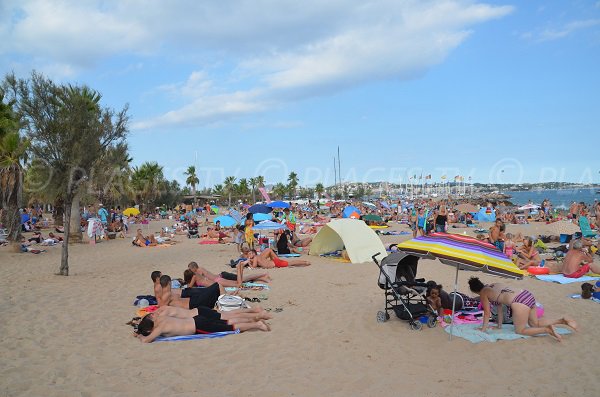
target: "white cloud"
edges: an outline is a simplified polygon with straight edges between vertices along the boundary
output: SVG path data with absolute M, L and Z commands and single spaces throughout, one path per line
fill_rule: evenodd
M 561 39 L 571 35 L 578 31 L 600 25 L 600 19 L 589 19 L 585 20 L 580 20 L 572 21 L 562 26 L 557 28 L 545 29 L 534 32 L 527 32 L 522 34 L 521 37 L 525 39 L 537 42 L 543 42 Z
M 265 0 L 210 1 L 176 0 L 166 3 L 160 0 L 132 0 L 124 2 L 88 1 L 81 2 L 27 0 L 11 3 L 14 12 L 0 19 L 0 32 L 7 32 L 7 44 L 0 44 L 0 54 L 34 55 L 47 58 L 49 64 L 70 65 L 72 69 L 90 68 L 102 60 L 121 54 L 171 56 L 219 66 L 191 73 L 187 81 L 159 87 L 159 91 L 190 101 L 187 105 L 152 119 L 135 123 L 134 128 L 151 128 L 168 125 L 189 125 L 261 111 L 298 99 L 333 93 L 372 81 L 410 79 L 421 75 L 440 62 L 468 37 L 475 25 L 506 16 L 513 11 L 512 7 L 480 4 L 470 0 L 374 0 L 369 2 L 334 0 L 307 0 L 303 1 Z

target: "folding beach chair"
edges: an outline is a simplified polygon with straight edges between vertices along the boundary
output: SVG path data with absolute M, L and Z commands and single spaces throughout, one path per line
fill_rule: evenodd
M 242 215 L 236 210 L 232 208 L 229 208 L 229 214 L 237 223 L 239 225 L 243 223 L 242 221 L 243 219 Z

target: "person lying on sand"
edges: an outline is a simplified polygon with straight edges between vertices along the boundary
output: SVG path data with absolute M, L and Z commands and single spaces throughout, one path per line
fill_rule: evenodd
M 260 282 L 267 283 L 271 281 L 271 277 L 266 273 L 247 275 L 243 276 L 243 265 L 237 266 L 237 275 L 232 273 L 222 272 L 217 275 L 213 274 L 203 267 L 199 267 L 197 263 L 192 261 L 188 265 L 188 269 L 193 273 L 193 277 L 188 286 L 195 287 L 207 287 L 215 283 L 217 283 L 224 287 L 234 287 L 239 288 L 243 282 Z
M 219 296 L 224 293 L 224 289 L 217 283 L 205 288 L 187 288 L 179 293 L 179 291 L 174 293 L 171 287 L 171 278 L 167 275 L 162 275 L 159 280 L 160 286 L 160 294 L 156 295 L 157 301 L 159 307 L 166 306 L 174 306 L 188 309 L 192 309 L 201 306 L 210 307 L 210 308 L 214 307 Z
M 150 343 L 160 336 L 181 336 L 199 334 L 206 334 L 238 330 L 242 332 L 252 330 L 271 331 L 265 321 L 273 317 L 259 306 L 248 309 L 239 309 L 226 312 L 221 312 L 205 307 L 198 307 L 190 310 L 173 307 L 163 307 L 154 312 L 148 314 L 142 318 L 134 335 L 139 338 L 141 342 Z
M 513 290 L 508 286 L 498 283 L 485 285 L 476 277 L 469 278 L 469 286 L 471 291 L 480 295 L 484 312 L 483 321 L 483 326 L 479 329 L 486 333 L 491 312 L 490 305 L 500 306 L 505 304 L 511 308 L 513 321 L 516 334 L 531 336 L 543 334 L 548 334 L 556 339 L 560 342 L 562 338 L 555 330 L 554 325 L 565 325 L 576 331 L 578 330 L 577 323 L 572 319 L 568 317 L 550 321 L 537 317 L 536 302 L 535 297 L 527 290 Z M 501 329 L 503 320 L 503 310 L 498 310 L 498 316 L 496 328 Z
M 259 267 L 268 269 L 275 268 L 279 268 L 291 266 L 309 266 L 311 263 L 305 260 L 283 260 L 278 257 L 269 247 L 259 254 L 257 254 L 256 250 L 251 250 L 248 254 L 248 263 L 250 267 L 255 268 Z M 239 263 L 243 266 L 244 262 Z
M 231 236 L 225 232 L 216 230 L 210 227 L 207 229 L 207 233 L 202 236 L 205 236 L 209 238 L 217 239 L 220 243 L 224 243 L 229 242 L 229 239 L 231 239 Z
M 587 251 L 583 250 L 584 243 L 580 238 L 571 243 L 571 247 L 564 258 L 562 272 L 565 277 L 572 278 L 580 278 L 589 272 L 600 273 L 600 266 L 599 266 L 593 262 L 593 257 Z

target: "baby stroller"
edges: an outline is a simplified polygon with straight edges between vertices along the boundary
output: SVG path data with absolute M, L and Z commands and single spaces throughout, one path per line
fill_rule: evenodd
M 377 312 L 377 321 L 382 323 L 387 321 L 390 317 L 389 313 L 390 309 L 402 320 L 407 321 L 413 330 L 420 330 L 424 326 L 419 317 L 427 316 L 427 327 L 434 328 L 437 324 L 437 314 L 427 301 L 426 296 L 427 285 L 424 279 L 416 279 L 417 268 L 419 257 L 403 252 L 396 252 L 390 254 L 379 263 L 376 258 L 380 253 L 371 257 L 380 270 L 378 281 L 379 287 L 384 290 L 385 304 L 385 310 Z

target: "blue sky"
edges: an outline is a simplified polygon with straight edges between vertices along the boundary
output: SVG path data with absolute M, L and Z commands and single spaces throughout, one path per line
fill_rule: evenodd
M 333 157 L 340 145 L 343 181 L 406 181 L 410 175 L 431 174 L 435 182 L 442 176 L 469 175 L 473 181 L 514 183 L 547 181 L 600 182 L 598 144 L 600 113 L 600 1 L 468 1 L 456 0 L 302 1 L 265 0 L 243 1 L 107 1 L 1 0 L 0 9 L 0 71 L 25 77 L 35 68 L 56 81 L 86 84 L 102 93 L 104 104 L 118 109 L 128 102 L 131 118 L 129 142 L 135 164 L 158 160 L 168 178 L 182 181 L 185 167 L 196 164 L 202 185 L 215 185 L 231 174 L 239 178 L 263 174 L 269 183 L 283 181 L 291 170 L 299 174 L 301 185 L 333 184 Z

